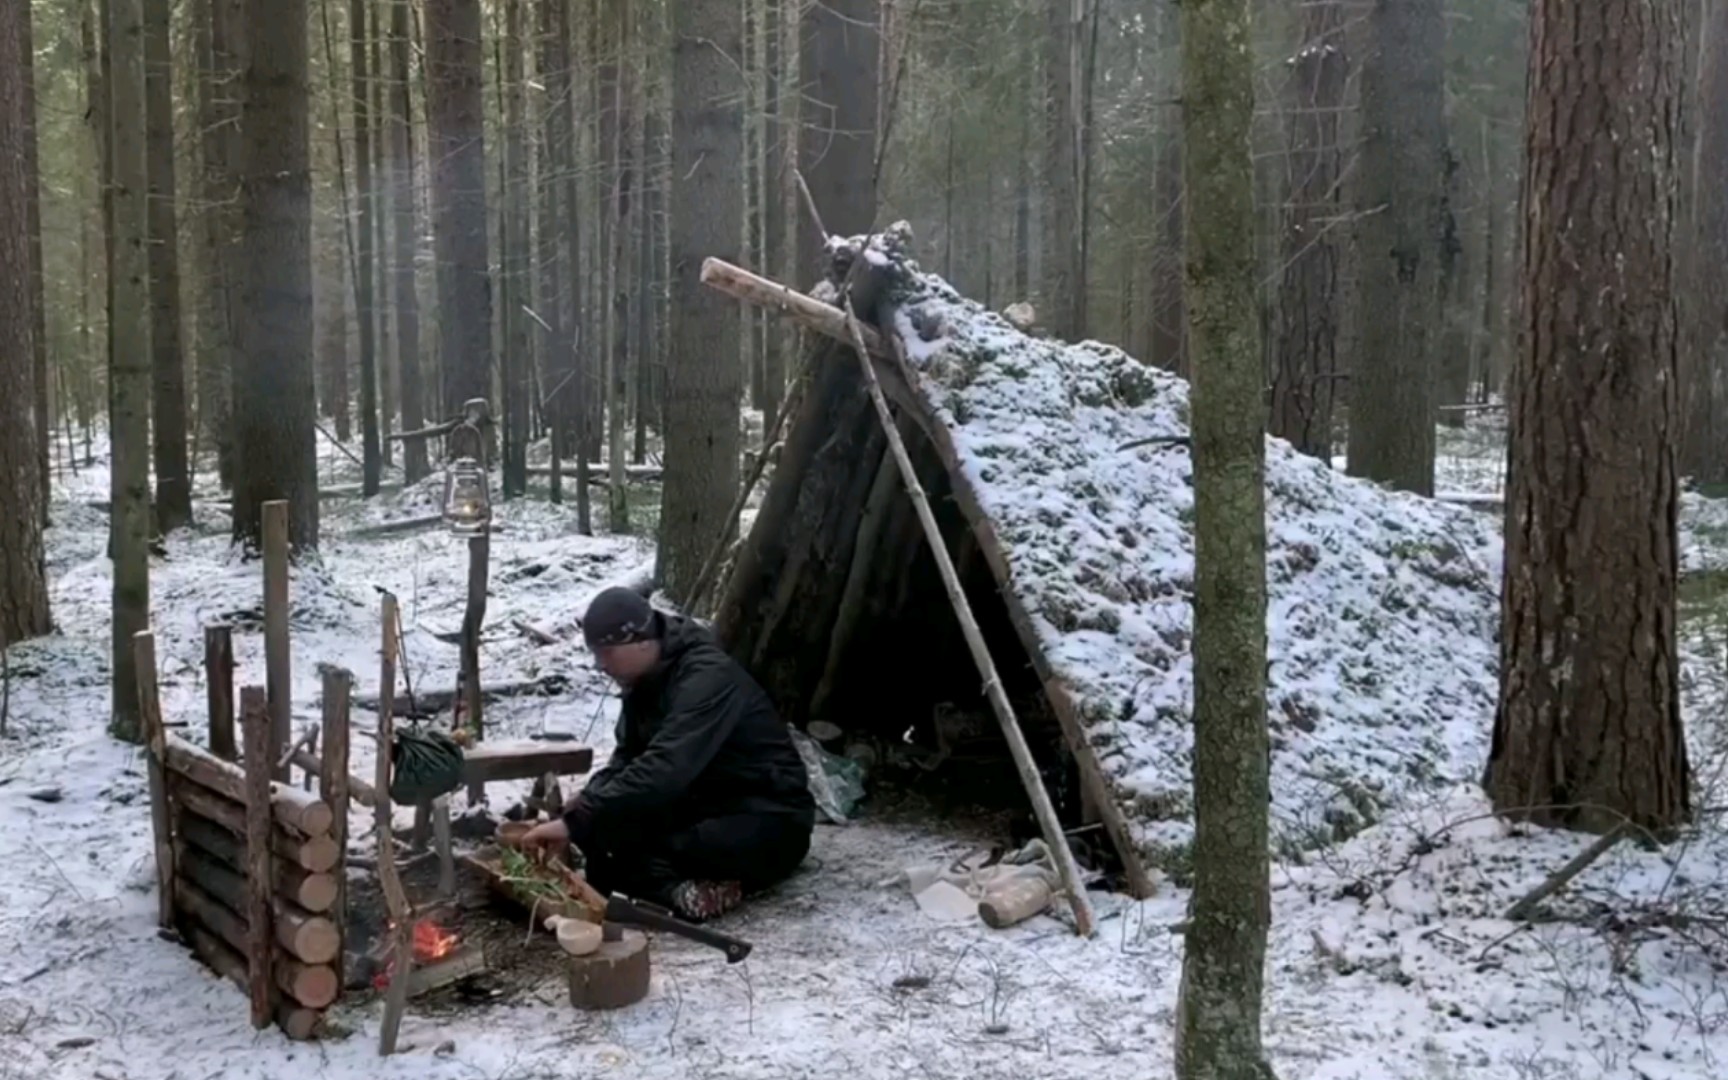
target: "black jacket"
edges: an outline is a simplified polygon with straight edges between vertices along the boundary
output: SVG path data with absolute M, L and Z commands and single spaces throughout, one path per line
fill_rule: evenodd
M 638 824 L 656 820 L 675 826 L 719 815 L 754 812 L 790 813 L 814 821 L 814 803 L 801 757 L 768 696 L 740 665 L 724 652 L 706 629 L 687 619 L 662 613 L 662 658 L 656 667 L 625 694 L 612 760 L 589 779 L 571 811 L 601 826 L 628 819 Z

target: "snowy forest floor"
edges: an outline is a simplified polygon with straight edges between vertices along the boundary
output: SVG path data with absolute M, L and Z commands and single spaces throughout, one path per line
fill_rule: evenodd
M 944 860 L 1004 840 L 989 817 L 936 816 L 914 798 L 874 798 L 849 826 L 819 826 L 811 857 L 794 879 L 721 922 L 757 946 L 749 962 L 728 968 L 712 950 L 658 937 L 650 998 L 619 1013 L 575 1013 L 556 979 L 502 1004 L 459 1011 L 409 1008 L 399 1057 L 375 1058 L 379 1005 L 370 995 L 334 1014 L 353 1034 L 307 1045 L 249 1027 L 244 995 L 156 934 L 152 845 L 141 756 L 108 738 L 109 565 L 105 557 L 107 477 L 99 446 L 96 467 L 58 474 L 48 551 L 57 635 L 11 649 L 9 725 L 0 760 L 0 1078 L 353 1078 L 718 1077 L 1121 1078 L 1168 1076 L 1186 892 L 1172 887 L 1145 903 L 1099 895 L 1100 934 L 1084 943 L 1048 915 L 1007 931 L 926 921 L 895 876 L 907 863 Z M 1660 1078 L 1721 1076 L 1728 1067 L 1728 625 L 1728 505 L 1689 496 L 1685 508 L 1684 697 L 1703 823 L 1681 843 L 1657 853 L 1622 844 L 1547 906 L 1552 917 L 1524 927 L 1500 917 L 1513 902 L 1586 845 L 1589 838 L 1508 830 L 1469 785 L 1410 806 L 1303 865 L 1275 863 L 1265 1031 L 1271 1060 L 1283 1080 Z M 453 687 L 458 654 L 437 637 L 460 626 L 466 550 L 440 530 L 359 540 L 354 528 L 429 510 L 437 488 L 431 483 L 372 501 L 324 501 L 322 558 L 294 572 L 293 663 L 297 723 L 315 718 L 320 661 L 350 667 L 364 694 L 376 689 L 379 586 L 402 598 L 408 671 L 417 690 Z M 489 682 L 567 675 L 568 693 L 491 706 L 487 729 L 508 736 L 563 729 L 608 752 L 617 703 L 577 643 L 572 621 L 593 591 L 651 568 L 653 547 L 641 537 L 578 536 L 572 509 L 551 506 L 537 497 L 501 506 L 482 663 Z M 165 711 L 202 737 L 202 625 L 221 618 L 235 623 L 239 683 L 262 683 L 261 572 L 229 551 L 226 513 L 209 501 L 152 565 L 152 599 Z M 1442 432 L 1442 490 L 1495 494 L 1501 465 L 1491 429 Z M 353 481 L 353 465 L 319 444 L 325 484 Z M 567 643 L 538 648 L 511 627 L 526 618 Z M 356 739 L 354 772 L 370 776 L 370 747 Z M 353 842 L 364 852 L 372 832 L 357 811 Z M 508 785 L 493 785 L 493 807 L 507 805 Z M 56 786 L 60 802 L 32 798 Z

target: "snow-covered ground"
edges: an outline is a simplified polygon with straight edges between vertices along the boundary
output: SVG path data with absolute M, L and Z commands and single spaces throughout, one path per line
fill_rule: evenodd
M 940 860 L 997 841 L 986 821 L 933 819 L 911 803 L 870 803 L 854 825 L 819 827 L 813 854 L 795 879 L 722 922 L 757 950 L 737 968 L 686 942 L 656 939 L 654 989 L 643 1004 L 609 1014 L 575 1013 L 558 982 L 504 1005 L 430 1018 L 410 1007 L 399 1057 L 377 1059 L 375 1001 L 337 1011 L 351 1035 L 307 1046 L 249 1026 L 244 996 L 156 934 L 151 840 L 141 757 L 106 737 L 109 567 L 104 557 L 106 476 L 101 460 L 57 490 L 49 552 L 58 635 L 11 649 L 10 725 L 0 755 L 0 1078 L 362 1078 L 710 1077 L 1129 1078 L 1168 1075 L 1186 893 L 1174 888 L 1145 903 L 1099 895 L 1100 933 L 1082 942 L 1050 915 L 1006 931 L 926 922 L 893 876 L 907 863 Z M 1285 1080 L 1700 1078 L 1728 1073 L 1728 841 L 1720 812 L 1707 813 L 1697 834 L 1661 853 L 1623 847 L 1602 860 L 1551 906 L 1564 917 L 1523 928 L 1500 917 L 1511 903 L 1588 842 L 1572 835 L 1513 835 L 1467 782 L 1406 799 L 1353 839 L 1276 865 L 1265 1032 L 1275 1067 Z M 428 489 L 325 504 L 322 560 L 294 574 L 294 682 L 301 719 L 316 715 L 317 662 L 341 663 L 375 686 L 378 586 L 401 596 L 415 689 L 453 686 L 457 650 L 436 638 L 460 624 L 465 551 L 443 532 L 355 540 L 353 527 L 424 510 Z M 492 681 L 567 673 L 572 692 L 490 709 L 489 727 L 516 735 L 561 728 L 607 749 L 616 705 L 577 644 L 537 647 L 511 627 L 517 617 L 571 638 L 571 620 L 594 590 L 647 569 L 653 549 L 639 538 L 577 535 L 571 512 L 532 499 L 501 508 L 483 664 Z M 151 567 L 164 705 L 171 718 L 202 716 L 201 631 L 208 620 L 234 620 L 242 682 L 261 680 L 260 572 L 229 554 L 224 513 L 209 503 Z M 1728 631 L 1707 604 L 1688 622 L 1685 693 L 1702 806 L 1721 811 L 1728 730 Z M 1689 542 L 1728 559 L 1722 533 L 1688 524 Z M 352 480 L 352 466 L 321 444 L 327 484 Z M 354 843 L 364 851 L 371 831 L 356 813 Z M 371 768 L 363 738 L 354 771 Z M 58 803 L 30 797 L 57 786 Z M 1456 753 L 1480 753 L 1481 736 Z

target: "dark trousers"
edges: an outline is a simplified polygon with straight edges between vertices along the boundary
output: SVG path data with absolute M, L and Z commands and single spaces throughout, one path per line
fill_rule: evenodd
M 809 849 L 813 820 L 806 814 L 765 811 L 714 816 L 676 825 L 649 826 L 593 821 L 584 837 L 571 836 L 586 861 L 586 877 L 597 890 L 667 904 L 670 888 L 684 881 L 739 882 L 746 894 L 759 891 L 787 878 L 801 864 Z

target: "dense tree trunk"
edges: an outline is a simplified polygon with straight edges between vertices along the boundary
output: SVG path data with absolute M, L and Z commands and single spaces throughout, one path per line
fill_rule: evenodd
M 1602 833 L 1621 824 L 1664 831 L 1690 818 L 1689 771 L 1680 711 L 1676 632 L 1678 400 L 1673 251 L 1678 28 L 1675 6 L 1616 0 L 1580 5 L 1561 0 L 1535 0 L 1531 9 L 1520 351 L 1510 381 L 1510 441 L 1501 637 L 1501 689 L 1485 786 L 1499 812 L 1545 825 Z
M 440 344 L 444 409 L 454 414 L 470 398 L 492 399 L 492 314 L 486 193 L 481 16 L 479 0 L 427 0 L 425 7 L 425 63 L 432 224 L 439 285 Z
M 1463 427 L 1465 415 L 1461 408 L 1469 398 L 1471 358 L 1468 340 L 1469 327 L 1475 314 L 1465 247 L 1459 234 L 1458 210 L 1462 188 L 1461 160 L 1449 147 L 1445 152 L 1442 229 L 1438 336 L 1436 344 L 1436 403 L 1454 407 L 1439 413 L 1439 419 L 1451 427 Z
M 591 366 L 592 336 L 584 322 L 584 293 L 586 277 L 577 270 L 583 265 L 582 192 L 579 164 L 579 140 L 585 122 L 577 114 L 577 82 L 571 58 L 577 55 L 572 38 L 571 0 L 551 0 L 557 5 L 558 35 L 565 74 L 560 83 L 564 118 L 557 143 L 557 169 L 563 179 L 563 206 L 566 217 L 565 240 L 569 303 L 566 362 L 562 405 L 566 422 L 564 449 L 574 452 L 578 532 L 588 535 L 592 530 L 589 484 L 589 404 L 592 391 Z
M 1370 40 L 1362 64 L 1360 106 L 1364 142 L 1360 163 L 1358 219 L 1355 232 L 1359 254 L 1356 351 L 1350 374 L 1348 472 L 1422 495 L 1433 493 L 1436 355 L 1440 341 L 1440 283 L 1444 229 L 1444 171 L 1445 153 L 1443 55 L 1445 35 L 1441 0 L 1378 4 L 1368 18 Z
M 49 377 L 44 268 L 42 251 L 41 186 L 39 163 L 39 121 L 36 97 L 32 5 L 27 1 L 15 7 L 19 24 L 22 95 L 21 157 L 25 179 L 24 201 L 29 251 L 28 282 L 30 301 L 33 410 L 41 488 L 38 510 L 42 524 L 47 525 L 52 489 L 50 442 L 52 427 L 49 404 Z
M 567 34 L 563 19 L 563 0 L 538 0 L 538 76 L 543 88 L 541 112 L 542 148 L 538 158 L 539 233 L 536 254 L 540 314 L 544 322 L 540 394 L 553 467 L 549 497 L 555 504 L 563 501 L 563 455 L 571 402 L 576 391 L 569 382 L 573 359 L 565 287 L 566 210 L 574 210 L 563 197 L 565 145 L 570 137 L 569 58 Z
M 111 649 L 112 676 L 111 729 L 115 737 L 136 742 L 140 737 L 133 636 L 147 627 L 149 615 L 148 539 L 150 518 L 149 423 L 152 364 L 148 253 L 145 38 L 142 0 L 109 0 L 107 84 L 111 205 L 110 318 L 109 369 L 111 448 L 111 503 L 109 552 L 113 563 Z
M 33 357 L 35 326 L 29 215 L 8 212 L 0 215 L 0 359 L 0 436 L 0 481 L 7 491 L 6 512 L 0 515 L 0 650 L 17 641 L 49 633 L 50 621 L 44 564 L 42 507 L 49 490 L 39 459 L 37 372 Z M 0 207 L 24 206 L 36 179 L 29 172 L 25 142 L 30 137 L 32 97 L 25 86 L 31 68 L 26 63 L 28 4 L 0 18 Z
M 1269 750 L 1265 692 L 1266 644 L 1263 363 L 1258 338 L 1253 172 L 1249 146 L 1254 100 L 1247 0 L 1186 0 L 1181 7 L 1186 278 L 1192 382 L 1192 424 L 1195 501 L 1194 714 L 1194 890 L 1177 1008 L 1176 1071 L 1180 1080 L 1243 1080 L 1268 1074 L 1261 1042 L 1263 968 L 1270 918 L 1268 788 Z
M 396 349 L 396 324 L 392 301 L 394 273 L 389 241 L 394 232 L 394 193 L 390 184 L 389 144 L 389 110 L 386 104 L 386 81 L 382 50 L 385 33 L 384 6 L 389 0 L 367 0 L 371 29 L 368 46 L 370 112 L 374 285 L 373 289 L 377 350 L 376 354 L 380 455 L 381 470 L 393 467 L 393 445 L 389 437 L 393 430 L 398 407 L 399 368 Z
M 150 309 L 152 356 L 152 419 L 158 529 L 164 533 L 191 521 L 191 480 L 188 460 L 185 380 L 181 317 L 170 40 L 170 0 L 144 0 L 145 34 Z
M 239 472 L 233 499 L 234 540 L 252 550 L 261 542 L 261 504 L 278 499 L 289 501 L 289 540 L 297 553 L 316 548 L 319 540 L 313 351 L 307 0 L 248 0 L 244 22 L 248 55 L 241 153 L 243 237 L 239 252 L 244 279 L 234 400 Z
M 362 442 L 362 491 L 367 497 L 378 493 L 381 484 L 382 462 L 379 425 L 378 390 L 378 359 L 374 289 L 374 246 L 375 186 L 372 174 L 372 129 L 370 113 L 367 38 L 368 0 L 350 0 L 350 60 L 351 82 L 350 103 L 353 116 L 355 199 L 358 213 L 355 231 L 356 261 L 353 272 L 354 311 L 357 324 L 360 368 L 360 411 Z
M 1706 486 L 1728 483 L 1728 422 L 1720 415 L 1724 402 L 1724 376 L 1728 376 L 1728 192 L 1722 180 L 1728 169 L 1728 0 L 1703 0 L 1695 90 L 1694 129 L 1687 211 L 1690 218 L 1676 249 L 1689 286 L 1681 295 L 1679 347 L 1683 433 L 1679 454 L 1680 473 Z
M 1044 181 L 1040 324 L 1061 340 L 1077 340 L 1083 332 L 1079 322 L 1079 208 L 1076 111 L 1077 91 L 1073 59 L 1078 29 L 1073 18 L 1074 0 L 1050 0 L 1046 7 L 1043 57 Z
M 804 7 L 800 61 L 806 113 L 800 134 L 802 171 L 825 227 L 836 235 L 847 236 L 866 232 L 874 225 L 878 199 L 875 171 L 879 68 L 879 0 L 830 0 Z M 819 280 L 827 262 L 822 257 L 822 241 L 807 213 L 798 215 L 798 284 L 807 287 Z
M 233 367 L 233 278 L 238 275 L 231 256 L 235 237 L 233 150 L 238 113 L 239 69 L 234 45 L 236 0 L 202 0 L 194 18 L 205 35 L 198 52 L 200 72 L 198 103 L 201 159 L 199 190 L 204 205 L 198 217 L 201 249 L 199 314 L 200 326 L 196 376 L 200 440 L 215 449 L 220 483 L 227 489 L 233 484 L 233 440 L 229 378 Z
M 503 394 L 503 428 L 505 435 L 502 478 L 505 497 L 524 494 L 527 486 L 527 443 L 530 438 L 530 389 L 533 379 L 532 346 L 525 306 L 529 301 L 533 261 L 530 256 L 529 181 L 523 60 L 523 0 L 503 0 L 504 20 L 503 49 L 504 111 L 503 163 L 506 183 L 501 193 L 503 209 L 502 275 L 506 298 L 501 307 L 503 346 L 500 365 Z
M 715 538 L 733 527 L 727 518 L 739 481 L 741 372 L 738 365 L 715 359 L 736 357 L 740 321 L 736 304 L 698 282 L 704 258 L 735 259 L 742 240 L 742 206 L 735 187 L 743 152 L 740 71 L 729 58 L 738 55 L 742 44 L 742 9 L 727 0 L 703 0 L 677 5 L 673 12 L 671 251 L 671 326 L 661 532 L 657 576 L 670 596 L 680 601 L 691 587 Z M 823 213 L 841 213 L 839 205 Z
M 1343 48 L 1343 13 L 1336 3 L 1313 4 L 1304 9 L 1300 51 L 1289 62 L 1286 102 L 1288 205 L 1285 211 L 1279 303 L 1279 335 L 1271 379 L 1269 433 L 1289 440 L 1297 450 L 1329 462 L 1337 355 L 1338 303 L 1338 241 L 1332 230 L 1341 212 L 1339 119 L 1348 64 Z
M 416 271 L 418 240 L 416 201 L 418 166 L 414 149 L 409 26 L 411 0 L 390 0 L 391 15 L 390 42 L 392 76 L 390 88 L 389 143 L 395 246 L 392 270 L 402 429 L 410 432 L 421 428 L 425 422 L 422 351 Z M 406 482 L 413 483 L 425 477 L 430 469 L 425 440 L 410 440 L 403 444 L 403 464 Z

